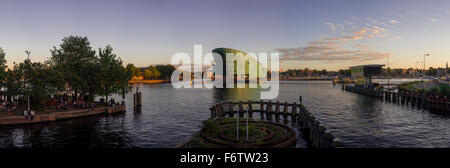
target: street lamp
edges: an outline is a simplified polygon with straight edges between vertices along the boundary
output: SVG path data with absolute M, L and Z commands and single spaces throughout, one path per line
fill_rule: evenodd
M 424 65 L 424 70 L 422 75 L 422 79 L 423 89 L 425 89 L 425 86 L 424 77 L 426 73 L 425 62 L 425 58 L 426 56 L 430 56 L 430 54 L 424 54 L 424 61 L 423 59 Z
M 420 61 L 416 61 L 415 64 L 416 78 L 416 80 L 418 80 L 419 74 L 418 67 L 417 69 L 417 64 L 421 62 Z
M 27 69 L 28 67 L 27 76 L 28 83 L 27 87 L 30 87 L 29 79 L 29 75 L 30 67 L 29 68 L 30 64 L 29 66 L 28 64 Z M 31 113 L 30 106 L 30 95 L 28 95 L 28 111 L 29 115 Z M 30 55 L 31 51 L 26 50 L 25 53 L 27 54 L 28 58 L 27 58 L 30 62 L 31 64 Z
M 424 70 L 422 76 L 422 82 L 424 79 L 423 80 L 425 73 L 426 69 L 425 64 L 425 58 L 426 56 L 430 56 L 430 54 L 424 54 L 424 62 L 423 60 L 424 65 L 423 66 Z

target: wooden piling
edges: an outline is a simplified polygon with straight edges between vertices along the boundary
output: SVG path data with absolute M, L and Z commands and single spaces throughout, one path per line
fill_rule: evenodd
M 269 100 L 267 107 L 266 114 L 267 118 L 266 116 L 267 120 L 272 120 L 272 102 Z
M 288 102 L 285 102 L 283 112 L 283 117 L 286 122 L 288 120 L 287 116 L 288 118 Z
M 292 109 L 291 120 L 294 122 L 296 122 L 297 112 L 297 105 L 294 101 L 293 107 L 292 105 Z
M 228 114 L 231 119 L 234 115 L 234 111 L 232 103 L 230 102 L 228 105 L 229 109 L 228 107 L 229 111 L 229 114 Z
M 276 106 L 275 117 L 276 121 L 279 121 L 280 117 L 280 102 L 278 101 L 276 102 Z
M 253 117 L 253 109 L 252 102 L 253 101 L 249 100 L 248 105 L 248 110 L 249 114 L 248 112 L 249 118 L 251 118 Z
M 262 99 L 260 102 L 260 115 L 262 120 L 264 120 L 265 116 L 264 118 L 264 103 Z
M 238 115 L 239 113 L 239 118 L 243 118 L 244 114 L 243 106 L 242 101 L 239 101 L 239 108 Z

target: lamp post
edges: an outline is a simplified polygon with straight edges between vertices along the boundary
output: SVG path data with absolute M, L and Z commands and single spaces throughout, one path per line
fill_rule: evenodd
M 416 61 L 415 64 L 416 78 L 417 81 L 418 79 L 419 75 L 418 77 L 419 73 L 418 68 L 417 69 L 417 64 L 421 62 L 420 61 Z
M 390 54 L 388 52 L 387 54 L 387 63 L 388 69 L 387 67 L 388 81 L 388 90 L 390 90 L 390 80 L 389 65 L 389 58 Z
M 424 61 L 423 59 L 424 63 L 423 61 L 424 65 L 424 70 L 422 75 L 422 79 L 423 89 L 425 89 L 425 86 L 424 77 L 426 73 L 425 62 L 425 60 L 426 56 L 430 56 L 430 54 L 424 54 Z
M 28 69 L 27 72 L 27 81 L 28 79 L 27 83 L 28 81 L 27 87 L 29 88 L 30 85 L 29 80 L 29 74 L 30 68 L 29 66 L 31 65 L 28 65 L 27 68 Z M 29 114 L 31 112 L 30 107 L 30 95 L 28 95 L 28 107 L 27 109 Z M 26 53 L 28 58 L 27 58 L 29 62 L 30 60 L 29 64 L 30 62 L 31 64 L 30 55 L 31 51 L 26 50 L 25 53 Z

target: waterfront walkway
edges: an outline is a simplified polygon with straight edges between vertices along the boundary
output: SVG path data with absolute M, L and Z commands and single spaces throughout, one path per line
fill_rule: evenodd
M 56 112 L 48 112 L 38 113 L 32 118 L 34 119 L 27 119 L 25 116 L 21 115 L 0 115 L 0 126 L 3 125 L 11 125 L 28 124 L 37 123 L 48 122 L 67 119 L 76 118 L 95 115 L 104 114 L 121 113 L 126 111 L 126 110 L 125 106 L 111 107 L 101 106 L 103 107 L 97 107 L 93 109 L 89 110 L 85 109 L 75 109 L 66 111 Z

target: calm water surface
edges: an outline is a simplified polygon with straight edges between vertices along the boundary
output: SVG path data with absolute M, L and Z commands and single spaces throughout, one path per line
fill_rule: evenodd
M 210 116 L 209 107 L 223 96 L 224 100 L 246 100 L 259 98 L 259 91 L 254 89 L 213 90 L 205 89 L 184 89 L 180 90 L 172 88 L 171 84 L 160 84 L 156 85 L 139 85 L 140 90 L 143 94 L 143 109 L 141 113 L 134 113 L 132 109 L 132 94 L 127 95 L 127 114 L 96 116 L 51 123 L 20 126 L 6 126 L 0 127 L 0 147 L 172 147 L 181 142 L 199 130 L 202 121 Z M 282 81 L 280 87 L 279 101 L 298 102 L 299 96 L 303 96 L 303 103 L 311 112 L 341 140 L 346 147 L 450 147 L 450 117 L 432 113 L 412 107 L 394 104 L 348 92 L 342 91 L 339 86 L 333 87 L 330 81 Z M 305 147 L 305 142 L 298 137 L 297 148 Z M 390 80 L 393 83 L 403 81 Z

